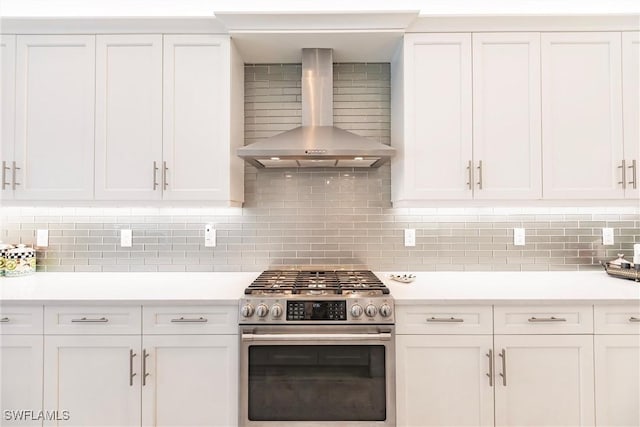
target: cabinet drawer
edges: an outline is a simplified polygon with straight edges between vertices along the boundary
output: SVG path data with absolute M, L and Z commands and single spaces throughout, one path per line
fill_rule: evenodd
M 480 306 L 418 305 L 416 306 L 396 306 L 396 334 L 492 334 L 492 306 Z
M 592 306 L 588 305 L 580 306 L 556 305 L 540 305 L 536 306 L 495 306 L 494 311 L 494 322 L 495 334 L 578 334 L 582 333 L 589 334 L 593 333 L 593 323 Z
M 43 306 L 0 306 L 0 334 L 43 334 Z
M 594 308 L 594 328 L 596 334 L 640 334 L 640 305 L 636 304 L 631 304 L 627 305 L 622 305 L 600 306 L 596 305 Z
M 238 334 L 237 306 L 219 306 L 203 305 L 201 306 L 143 306 L 143 334 Z
M 45 316 L 44 329 L 46 334 L 129 334 L 141 334 L 141 307 L 135 306 L 45 306 Z

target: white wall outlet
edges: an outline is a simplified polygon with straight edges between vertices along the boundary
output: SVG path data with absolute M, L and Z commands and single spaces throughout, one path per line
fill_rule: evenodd
M 416 245 L 416 238 L 415 229 L 405 229 L 404 232 L 404 246 L 407 247 L 415 247 Z
M 523 228 L 514 228 L 513 238 L 514 240 L 514 245 L 517 246 L 524 246 L 525 244 L 525 229 Z
M 36 246 L 39 247 L 48 247 L 48 237 L 49 237 L 47 229 L 38 229 L 36 233 Z
M 213 226 L 212 224 L 206 224 L 205 227 L 205 247 L 215 247 L 216 245 L 216 230 Z
M 602 228 L 602 235 L 603 245 L 613 245 L 614 243 L 614 233 L 613 228 L 604 227 L 606 228 Z
M 120 243 L 121 247 L 131 247 L 132 245 L 132 230 L 130 229 L 123 229 L 119 230 L 121 231 L 120 235 L 121 241 Z

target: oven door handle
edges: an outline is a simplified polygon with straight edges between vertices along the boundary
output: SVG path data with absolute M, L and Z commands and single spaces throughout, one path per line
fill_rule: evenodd
M 303 334 L 298 334 L 294 333 L 290 334 L 264 334 L 242 333 L 242 341 L 263 341 L 267 342 L 278 341 L 309 341 L 313 342 L 318 341 L 391 341 L 391 333 L 380 333 L 370 334 L 366 333 L 362 334 L 357 333 L 331 334 L 325 333 Z

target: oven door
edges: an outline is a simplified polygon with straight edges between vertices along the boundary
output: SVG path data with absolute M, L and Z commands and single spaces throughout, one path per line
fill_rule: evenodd
M 360 426 L 395 426 L 395 408 L 394 333 L 393 326 L 343 325 L 317 325 L 311 326 L 241 326 L 240 377 L 240 426 L 252 427 L 269 426 Z

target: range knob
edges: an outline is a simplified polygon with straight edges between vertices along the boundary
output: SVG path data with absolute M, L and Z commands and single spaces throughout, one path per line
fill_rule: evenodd
M 269 312 L 269 311 L 268 307 L 264 304 L 259 304 L 256 309 L 256 312 L 257 316 L 263 318 L 267 316 Z
M 382 304 L 379 310 L 380 311 L 380 315 L 385 318 L 390 317 L 392 313 L 392 309 L 390 305 L 385 303 L 386 304 Z
M 241 316 L 247 318 L 252 316 L 254 312 L 254 309 L 252 305 L 250 304 L 245 304 L 241 309 Z
M 279 304 L 274 304 L 271 308 L 270 313 L 271 311 L 271 316 L 274 318 L 279 318 L 281 317 L 283 313 L 283 309 L 281 305 Z
M 377 309 L 375 305 L 370 304 L 366 306 L 365 311 L 366 316 L 370 317 L 374 317 L 377 313 Z
M 357 304 L 354 304 L 351 308 L 351 315 L 356 318 L 360 317 L 363 313 L 363 307 Z

